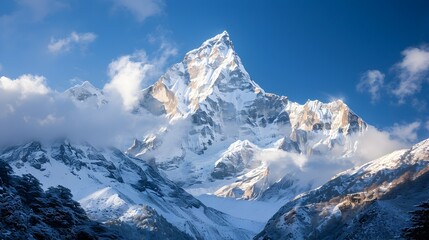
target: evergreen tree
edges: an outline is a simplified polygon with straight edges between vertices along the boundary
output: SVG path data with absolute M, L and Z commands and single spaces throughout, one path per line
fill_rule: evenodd
M 429 239 L 429 201 L 428 201 L 416 206 L 420 209 L 410 212 L 412 216 L 411 220 L 413 224 L 412 226 L 403 230 L 404 234 L 404 237 L 408 239 L 419 240 L 425 240 Z
M 0 160 L 0 184 L 3 184 L 8 185 L 10 180 L 10 174 L 14 173 L 13 172 L 12 168 L 4 161 L 2 160 Z

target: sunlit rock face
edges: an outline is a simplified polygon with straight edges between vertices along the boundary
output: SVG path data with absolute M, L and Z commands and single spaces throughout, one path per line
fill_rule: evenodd
M 303 105 L 290 101 L 287 97 L 267 93 L 250 78 L 234 48 L 233 43 L 226 31 L 204 42 L 199 48 L 187 53 L 181 62 L 175 64 L 153 85 L 142 91 L 140 104 L 141 108 L 169 119 L 169 124 L 141 139 L 142 144 L 131 147 L 128 152 L 132 155 L 144 159 L 154 159 L 156 164 L 169 178 L 183 186 L 188 187 L 209 182 L 235 178 L 237 182 L 232 185 L 219 183 L 217 195 L 251 199 L 260 198 L 266 190 L 276 182 L 288 182 L 277 186 L 288 186 L 297 179 L 290 179 L 291 173 L 286 171 L 281 177 L 265 158 L 263 149 L 274 148 L 281 151 L 299 154 L 309 157 L 320 156 L 342 159 L 352 157 L 358 144 L 351 136 L 363 134 L 367 127 L 366 123 L 359 117 L 340 99 L 326 104 L 316 100 L 307 102 Z M 251 156 L 230 153 L 229 149 L 236 147 L 236 141 L 246 141 L 259 149 L 258 154 Z M 220 161 L 219 157 L 229 155 L 228 160 Z M 243 158 L 249 158 L 245 164 Z

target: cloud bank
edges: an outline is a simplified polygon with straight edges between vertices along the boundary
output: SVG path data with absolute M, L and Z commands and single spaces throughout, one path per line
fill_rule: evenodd
M 110 102 L 99 106 L 90 101 L 84 102 L 71 98 L 67 92 L 61 93 L 52 90 L 47 86 L 44 78 L 40 76 L 24 75 L 16 79 L 12 79 L 5 77 L 0 77 L 0 148 L 33 140 L 42 141 L 50 141 L 60 138 L 66 138 L 78 142 L 87 141 L 97 145 L 112 145 L 124 149 L 129 146 L 134 138 L 142 138 L 150 130 L 158 127 L 165 121 L 148 113 L 138 115 L 130 113 L 123 105 L 122 100 L 117 98 L 115 94 L 105 93 L 105 97 Z
M 334 145 L 334 148 L 328 151 L 322 151 L 322 155 L 317 153 L 309 155 L 288 152 L 275 148 L 265 149 L 256 153 L 255 158 L 256 162 L 261 162 L 267 166 L 269 170 L 269 176 L 267 181 L 272 183 L 277 182 L 284 177 L 291 177 L 298 181 L 298 186 L 303 189 L 309 189 L 317 187 L 321 185 L 337 174 L 348 169 L 358 166 L 383 156 L 396 150 L 408 148 L 413 144 L 417 137 L 415 136 L 419 124 L 415 123 L 409 124 L 395 125 L 392 133 L 380 130 L 372 126 L 368 126 L 364 134 L 357 134 L 351 135 L 349 141 L 345 144 L 355 148 L 355 154 L 348 156 L 344 155 L 344 148 L 340 145 Z M 408 138 L 401 134 L 409 134 Z
M 70 91 L 58 92 L 48 86 L 45 77 L 27 74 L 14 79 L 3 76 L 0 80 L 0 148 L 33 140 L 48 141 L 66 137 L 76 141 L 87 141 L 95 144 L 116 146 L 124 149 L 130 146 L 134 138 L 142 139 L 149 130 L 156 129 L 164 124 L 167 120 L 152 115 L 144 110 L 139 111 L 139 114 L 133 114 L 132 110 L 137 107 L 140 92 L 158 79 L 164 71 L 169 58 L 177 54 L 177 49 L 161 34 L 151 40 L 153 44 L 159 44 L 159 50 L 149 57 L 143 50 L 137 51 L 133 54 L 121 56 L 111 62 L 108 67 L 109 80 L 101 89 L 97 89 L 89 83 L 85 82 L 72 88 L 88 97 L 84 102 Z M 53 41 L 50 47 L 53 52 L 62 52 L 79 45 L 91 43 L 97 37 L 91 33 L 73 33 L 68 38 Z M 96 95 L 91 93 L 97 91 Z

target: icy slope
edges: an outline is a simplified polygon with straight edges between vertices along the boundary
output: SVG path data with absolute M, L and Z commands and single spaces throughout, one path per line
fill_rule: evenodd
M 74 199 L 78 200 L 91 218 L 95 220 L 112 223 L 118 225 L 125 223 L 135 231 L 134 237 L 139 238 L 146 233 L 159 232 L 157 236 L 162 236 L 166 239 L 248 239 L 255 233 L 245 229 L 252 229 L 252 222 L 237 219 L 205 206 L 199 201 L 172 182 L 164 178 L 153 168 L 141 160 L 128 157 L 116 148 L 96 148 L 88 144 L 73 145 L 66 141 L 59 141 L 52 144 L 43 145 L 37 142 L 33 142 L 20 146 L 8 148 L 0 156 L 12 166 L 17 174 L 32 173 L 46 188 L 60 184 L 71 189 Z
M 409 218 L 408 211 L 412 210 L 415 205 L 429 199 L 429 138 L 417 144 L 410 149 L 397 151 L 361 166 L 341 173 L 319 188 L 299 196 L 282 207 L 268 222 L 265 228 L 255 239 L 379 239 L 382 235 L 382 239 L 391 239 L 400 237 L 401 229 L 409 225 Z

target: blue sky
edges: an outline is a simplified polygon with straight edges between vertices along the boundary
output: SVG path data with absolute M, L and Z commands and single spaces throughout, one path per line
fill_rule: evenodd
M 111 62 L 122 56 L 144 51 L 147 58 L 159 65 L 157 73 L 146 84 L 156 80 L 168 66 L 180 60 L 186 52 L 197 47 L 205 40 L 225 30 L 229 32 L 235 48 L 251 77 L 266 91 L 288 96 L 291 100 L 303 103 L 308 99 L 318 99 L 325 101 L 341 97 L 359 115 L 369 123 L 379 128 L 395 132 L 413 141 L 429 136 L 429 84 L 428 80 L 429 64 L 429 1 L 422 1 L 199 1 L 195 0 L 175 1 L 147 0 L 1 0 L 0 5 L 0 75 L 13 79 L 23 74 L 43 75 L 51 88 L 61 91 L 83 80 L 90 81 L 100 88 L 110 81 L 108 67 Z

